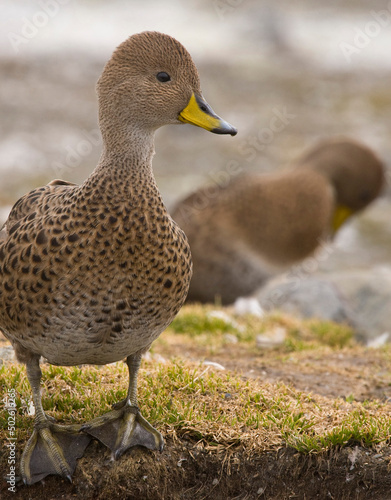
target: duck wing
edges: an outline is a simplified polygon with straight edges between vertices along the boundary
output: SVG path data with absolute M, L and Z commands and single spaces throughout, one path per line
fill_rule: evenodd
M 77 186 L 77 184 L 58 179 L 55 179 L 44 186 L 33 190 L 22 196 L 13 206 L 7 220 L 0 229 L 0 242 L 7 239 L 11 227 L 25 217 L 35 212 L 40 213 L 45 209 L 46 201 L 54 195 L 55 197 L 68 190 Z

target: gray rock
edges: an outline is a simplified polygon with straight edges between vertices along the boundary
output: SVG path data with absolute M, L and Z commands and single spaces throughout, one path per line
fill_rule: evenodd
M 257 297 L 262 308 L 267 311 L 277 309 L 296 316 L 307 318 L 316 318 L 343 323 L 356 327 L 353 312 L 348 301 L 340 292 L 336 285 L 328 280 L 314 277 L 301 277 L 300 279 L 287 275 L 273 279 L 257 292 Z
M 380 266 L 366 270 L 352 270 L 344 271 L 330 275 L 330 279 L 341 291 L 348 299 L 353 310 L 356 323 L 359 327 L 361 340 L 373 340 L 381 336 L 386 332 L 391 333 L 391 267 L 387 266 Z
M 358 269 L 318 274 L 300 278 L 287 274 L 273 279 L 257 292 L 256 296 L 265 312 L 275 309 L 304 318 L 313 317 L 348 324 L 355 329 L 357 339 L 370 345 L 377 345 L 377 339 L 387 339 L 385 333 L 389 332 L 388 341 L 391 341 L 391 266 L 379 266 L 369 269 Z
M 16 359 L 13 347 L 9 345 L 7 345 L 3 347 L 0 347 L 0 365 L 1 365 L 7 362 L 12 362 L 16 361 Z

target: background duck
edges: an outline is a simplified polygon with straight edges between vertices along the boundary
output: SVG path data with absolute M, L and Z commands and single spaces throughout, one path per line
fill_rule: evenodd
M 166 211 L 152 173 L 155 129 L 167 124 L 191 123 L 216 133 L 236 135 L 236 129 L 217 116 L 202 97 L 197 69 L 185 48 L 170 36 L 155 32 L 145 32 L 132 36 L 119 46 L 105 67 L 97 86 L 99 101 L 99 122 L 103 140 L 102 157 L 96 169 L 81 186 L 58 180 L 27 194 L 16 203 L 3 229 L 0 250 L 0 327 L 14 347 L 18 360 L 25 363 L 36 410 L 35 429 L 22 455 L 21 470 L 24 481 L 31 484 L 54 472 L 69 478 L 93 435 L 110 448 L 116 458 L 133 445 L 140 444 L 152 449 L 163 448 L 163 438 L 140 414 L 137 405 L 137 377 L 141 356 L 172 320 L 186 298 L 191 274 L 191 259 L 186 237 Z M 43 411 L 40 394 L 41 372 L 39 362 L 41 355 L 55 365 L 106 364 L 126 358 L 129 369 L 129 388 L 127 396 L 113 411 L 82 426 L 61 426 L 49 420 Z
M 213 302 L 218 298 L 225 304 L 232 303 L 237 297 L 249 295 L 271 277 L 312 254 L 322 240 L 332 237 L 347 218 L 363 209 L 378 196 L 384 182 L 383 165 L 370 149 L 351 140 L 337 139 L 320 143 L 301 158 L 294 169 L 274 174 L 252 174 L 236 176 L 225 186 L 214 190 L 212 196 L 207 188 L 201 188 L 177 204 L 172 213 L 173 217 L 187 235 L 191 249 L 193 261 L 193 275 L 188 296 L 189 301 Z

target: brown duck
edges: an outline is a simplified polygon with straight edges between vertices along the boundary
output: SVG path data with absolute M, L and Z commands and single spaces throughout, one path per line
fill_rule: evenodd
M 188 296 L 189 301 L 214 302 L 217 298 L 225 304 L 232 303 L 237 297 L 249 295 L 262 285 L 269 277 L 288 268 L 313 253 L 321 241 L 333 235 L 349 216 L 363 209 L 378 196 L 384 181 L 384 170 L 381 162 L 367 147 L 349 140 L 337 139 L 320 143 L 301 159 L 293 170 L 272 174 L 249 174 L 233 178 L 228 185 L 212 191 L 203 187 L 176 205 L 172 215 L 188 237 L 193 261 L 193 275 Z
M 154 178 L 151 165 L 154 152 L 154 131 L 165 124 L 191 123 L 215 133 L 236 135 L 236 129 L 216 115 L 202 97 L 197 70 L 189 54 L 179 42 L 169 36 L 155 32 L 144 32 L 131 37 L 119 46 L 105 67 L 97 85 L 99 101 L 99 122 L 103 139 L 103 150 L 99 164 L 89 178 L 80 186 L 57 180 L 27 194 L 15 204 L 3 229 L 0 241 L 0 327 L 14 347 L 18 360 L 26 364 L 36 412 L 34 432 L 26 446 L 21 461 L 21 475 L 28 485 L 52 473 L 70 478 L 92 435 L 110 448 L 116 458 L 132 446 L 141 444 L 151 449 L 163 449 L 163 437 L 141 415 L 137 406 L 137 377 L 141 356 L 174 318 L 186 298 L 191 274 L 191 257 L 186 237 L 167 213 Z M 126 358 L 129 369 L 129 389 L 125 400 L 116 405 L 114 410 L 82 426 L 61 426 L 48 419 L 42 407 L 40 393 L 40 356 L 55 365 L 106 364 Z

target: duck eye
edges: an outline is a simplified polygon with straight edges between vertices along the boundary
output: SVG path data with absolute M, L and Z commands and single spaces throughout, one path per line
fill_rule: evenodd
M 159 72 L 158 74 L 157 72 L 156 78 L 161 82 L 167 82 L 171 80 L 171 78 L 169 74 L 165 72 Z

